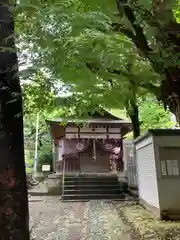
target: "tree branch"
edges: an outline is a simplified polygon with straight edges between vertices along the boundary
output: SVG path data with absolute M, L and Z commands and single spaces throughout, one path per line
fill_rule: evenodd
M 130 38 L 135 45 L 139 51 L 139 54 L 148 59 L 151 63 L 153 67 L 153 68 L 157 73 L 162 74 L 163 70 L 163 66 L 161 62 L 157 62 L 154 55 L 157 53 L 152 49 L 149 45 L 145 35 L 143 31 L 143 28 L 139 25 L 141 24 L 136 23 L 136 17 L 131 6 L 126 3 L 128 1 L 126 0 L 116 0 L 119 13 L 120 17 L 122 15 L 122 11 L 123 13 L 131 24 L 132 28 L 133 28 L 135 33 L 132 36 L 127 28 L 124 32 L 122 28 L 119 28 L 120 32 L 122 29 L 122 31 L 126 36 Z
M 145 57 L 149 58 L 149 52 L 152 52 L 152 50 L 149 46 L 146 38 L 143 32 L 143 30 L 141 26 L 136 23 L 136 18 L 132 9 L 127 3 L 126 5 L 126 0 L 122 1 L 123 0 L 116 0 L 117 4 L 118 11 L 121 13 L 123 10 L 123 12 L 131 24 L 135 32 L 135 34 L 132 40 L 135 44 L 138 49 L 139 49 L 144 53 Z
M 140 87 L 141 87 L 148 90 L 156 96 L 157 98 L 160 97 L 160 88 L 150 83 L 140 83 Z M 113 70 L 107 69 L 110 73 L 118 75 L 118 76 L 123 75 L 128 78 L 130 77 L 130 74 L 123 71 L 117 70 Z
M 112 25 L 111 25 L 114 31 L 117 32 L 121 32 L 131 39 L 134 43 L 135 41 L 135 39 L 136 37 L 130 29 L 124 28 L 126 27 L 122 25 L 124 24 L 116 23 L 112 23 Z
M 160 88 L 150 83 L 141 83 L 140 86 L 141 87 L 145 89 L 150 91 L 152 93 L 158 98 L 160 98 Z M 130 78 L 130 75 L 128 72 L 125 72 L 121 70 L 107 68 L 107 71 L 112 74 L 118 75 L 118 76 L 122 75 L 128 78 Z M 90 71 L 94 73 L 97 73 L 99 70 L 99 68 L 95 67 L 94 64 L 90 64 L 92 63 L 85 62 L 85 64 Z M 113 83 L 112 80 L 109 80 L 109 81 L 112 87 Z M 131 76 L 132 80 L 133 78 L 133 76 Z

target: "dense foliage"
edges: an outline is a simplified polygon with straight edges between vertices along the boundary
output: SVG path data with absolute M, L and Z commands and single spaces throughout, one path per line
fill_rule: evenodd
M 17 30 L 20 36 L 20 51 L 22 47 L 25 52 L 29 52 L 30 61 L 35 72 L 39 69 L 47 70 L 49 80 L 46 80 L 51 88 L 58 90 L 57 83 L 59 81 L 63 82 L 74 94 L 76 101 L 72 102 L 76 109 L 76 114 L 83 114 L 83 109 L 87 110 L 87 106 L 94 110 L 100 104 L 106 107 L 112 107 L 125 108 L 133 124 L 134 134 L 134 138 L 140 134 L 138 104 L 140 99 L 149 92 L 153 94 L 178 117 L 179 106 L 178 93 L 178 70 L 176 66 L 178 61 L 178 55 L 177 51 L 178 47 L 179 15 L 179 6 L 176 1 L 166 1 L 166 3 L 161 3 L 149 1 L 111 1 L 111 3 L 102 1 L 71 0 L 67 1 L 47 1 L 45 5 L 42 0 L 35 3 L 31 0 L 25 3 L 21 0 L 17 10 Z M 52 100 L 47 99 L 49 95 L 48 88 L 44 89 L 45 83 L 40 90 L 45 92 L 40 105 Z M 36 88 L 35 93 L 36 99 L 38 90 Z M 176 32 L 171 31 L 176 27 Z
M 129 91 L 129 84 L 135 87 L 138 95 L 140 86 L 155 94 L 157 98 L 170 108 L 177 115 L 178 99 L 174 96 L 179 94 L 177 85 L 179 75 L 177 65 L 179 57 L 178 55 L 179 31 L 178 15 L 179 9 L 177 1 L 155 2 L 150 0 L 146 1 L 118 1 L 105 2 L 101 0 L 97 1 L 76 0 L 62 1 L 47 1 L 45 5 L 43 1 L 36 1 L 36 5 L 32 0 L 26 1 L 26 8 L 22 7 L 24 2 L 21 0 L 18 10 L 17 23 L 17 29 L 20 33 L 20 39 L 25 43 L 30 43 L 27 45 L 32 56 L 31 60 L 35 65 L 48 70 L 53 79 L 60 79 L 66 83 L 76 85 L 76 90 L 81 92 L 85 89 L 99 91 L 99 86 L 101 86 L 101 92 L 114 86 L 114 95 L 119 87 L 118 95 L 122 90 L 122 96 L 129 99 L 133 95 Z M 118 82 L 118 88 L 116 84 L 109 86 L 109 80 Z
M 142 134 L 149 129 L 156 128 L 171 128 L 175 126 L 175 122 L 171 122 L 170 112 L 164 110 L 164 108 L 162 104 L 159 104 L 159 103 L 155 98 L 151 96 L 151 97 L 145 100 L 146 101 L 141 101 L 139 104 L 139 116 L 140 120 L 141 134 Z M 111 112 L 116 116 L 120 117 L 124 119 L 129 119 L 125 111 L 118 109 L 112 109 Z
M 49 129 L 46 123 L 46 120 L 49 120 L 54 118 L 59 117 L 63 114 L 63 108 L 59 108 L 55 109 L 54 108 L 50 111 L 48 106 L 47 109 L 43 110 L 39 112 L 38 131 L 38 171 L 41 171 L 43 163 L 44 164 L 52 164 L 53 155 L 52 150 L 52 141 Z M 34 111 L 32 108 L 30 113 L 26 113 L 24 119 L 24 126 L 25 148 L 25 158 L 27 165 L 26 169 L 28 172 L 33 170 L 34 162 L 35 150 L 36 128 L 37 115 L 36 108 Z M 27 104 L 29 106 L 28 101 Z
M 150 95 L 144 101 L 140 101 L 138 105 L 139 105 L 139 119 L 140 123 L 141 135 L 142 135 L 149 129 L 158 128 L 170 128 L 175 127 L 176 123 L 171 121 L 170 112 L 164 110 L 164 109 L 163 105 L 158 102 L 154 97 Z M 126 111 L 125 111 L 118 109 L 112 109 L 111 112 L 116 116 L 121 118 L 130 120 L 127 115 Z M 128 140 L 133 138 L 133 136 L 132 132 L 127 135 Z
M 170 113 L 164 110 L 163 105 L 158 103 L 156 99 L 150 98 L 152 99 L 148 99 L 144 102 L 140 104 L 139 109 L 140 113 L 141 129 L 142 134 L 149 129 L 156 128 L 170 128 L 174 127 L 175 123 L 173 122 L 171 122 Z
M 23 128 L 21 91 L 19 82 L 16 51 L 18 53 L 20 61 L 27 69 L 20 72 L 20 76 L 23 81 L 24 99 L 24 112 L 28 114 L 41 111 L 48 106 L 54 106 L 54 98 L 63 84 L 74 93 L 73 98 L 77 100 L 73 104 L 72 114 L 77 108 L 77 103 L 81 103 L 82 108 L 87 111 L 89 107 L 94 109 L 98 106 L 125 108 L 133 123 L 134 137 L 140 135 L 139 118 L 139 112 L 142 108 L 142 101 L 147 93 L 151 93 L 175 114 L 180 124 L 180 72 L 179 63 L 180 41 L 180 7 L 179 0 L 165 0 L 161 1 L 151 0 L 120 0 L 108 1 L 100 0 L 96 1 L 78 0 L 19 0 L 15 8 L 14 1 L 3 1 L 0 5 L 0 33 L 1 51 L 0 61 L 1 97 L 1 112 L 0 116 L 2 121 L 1 127 L 4 134 L 1 150 L 1 179 L 3 202 L 1 231 L 4 239 L 29 239 L 27 194 L 23 150 Z M 160 124 L 163 115 L 166 120 L 166 114 L 160 111 L 151 119 L 147 118 L 146 113 L 156 110 L 148 103 L 143 119 L 149 120 L 152 124 L 154 120 Z M 33 123 L 28 131 L 33 134 Z M 16 24 L 14 33 L 14 16 Z M 14 40 L 16 35 L 16 50 Z

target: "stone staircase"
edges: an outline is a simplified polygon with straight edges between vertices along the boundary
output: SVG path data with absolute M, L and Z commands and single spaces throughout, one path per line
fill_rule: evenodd
M 103 176 L 80 175 L 78 176 L 65 176 L 64 181 L 64 190 L 62 194 L 62 200 L 67 201 L 93 200 L 94 199 L 107 199 L 112 200 L 125 199 L 126 186 L 125 186 L 124 182 L 119 181 L 117 176 Z

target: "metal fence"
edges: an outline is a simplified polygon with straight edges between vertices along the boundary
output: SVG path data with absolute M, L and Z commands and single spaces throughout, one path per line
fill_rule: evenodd
M 133 143 L 133 141 L 125 141 L 124 144 L 124 156 L 125 170 L 128 183 L 128 186 L 131 188 L 138 188 L 137 175 L 137 165 L 136 160 L 135 147 Z

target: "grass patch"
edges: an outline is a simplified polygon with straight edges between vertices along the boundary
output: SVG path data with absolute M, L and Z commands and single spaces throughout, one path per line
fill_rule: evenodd
M 164 221 L 157 220 L 152 214 L 142 207 L 138 205 L 128 205 L 126 206 L 120 206 L 119 209 L 129 223 L 132 224 L 133 228 L 138 231 L 141 237 L 141 239 L 164 240 L 171 240 L 169 239 L 175 240 L 179 240 L 180 238 L 180 222 Z

